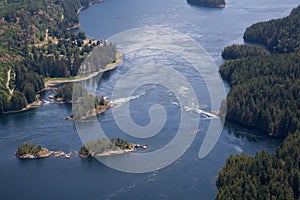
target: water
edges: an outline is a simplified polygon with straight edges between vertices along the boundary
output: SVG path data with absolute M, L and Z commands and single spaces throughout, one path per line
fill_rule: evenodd
M 218 172 L 230 154 L 244 153 L 253 155 L 258 151 L 265 149 L 272 151 L 282 141 L 263 137 L 258 131 L 246 129 L 235 124 L 226 124 L 218 143 L 210 154 L 203 160 L 198 159 L 198 152 L 203 140 L 207 128 L 208 120 L 201 120 L 200 128 L 192 145 L 182 157 L 166 168 L 146 174 L 131 174 L 119 172 L 109 168 L 95 160 L 82 160 L 76 157 L 69 159 L 61 158 L 57 159 L 52 157 L 40 160 L 19 160 L 14 157 L 14 153 L 18 145 L 25 142 L 33 142 L 41 144 L 51 150 L 62 150 L 66 152 L 80 149 L 81 143 L 75 128 L 72 122 L 63 119 L 72 113 L 71 105 L 59 105 L 48 103 L 39 108 L 25 112 L 1 117 L 0 126 L 0 199 L 127 199 L 211 199 L 215 197 L 216 189 L 214 182 Z M 293 0 L 282 1 L 276 0 L 233 1 L 228 0 L 228 6 L 224 9 L 200 8 L 186 4 L 184 0 L 108 0 L 103 3 L 97 4 L 82 11 L 80 15 L 81 29 L 91 36 L 98 38 L 106 38 L 121 31 L 139 27 L 152 26 L 168 27 L 174 29 L 190 36 L 202 44 L 218 65 L 222 62 L 220 52 L 224 47 L 233 43 L 242 43 L 242 35 L 246 27 L 258 21 L 285 16 L 299 3 Z M 171 117 L 163 129 L 166 134 L 159 134 L 157 138 L 149 138 L 143 142 L 132 137 L 126 136 L 115 126 L 112 116 L 111 110 L 99 117 L 99 121 L 111 137 L 123 136 L 131 141 L 150 144 L 153 149 L 160 148 L 169 141 L 178 127 L 177 122 L 180 116 L 178 112 L 178 103 L 165 88 L 156 86 L 148 86 L 139 90 L 131 96 L 120 99 L 115 103 L 123 103 L 130 100 L 131 115 L 137 124 L 144 125 L 149 124 L 148 109 L 153 103 L 159 102 L 166 106 L 168 113 Z M 128 69 L 124 66 L 106 74 L 96 93 L 109 96 L 114 84 Z M 203 110 L 210 105 L 204 94 L 201 98 Z M 194 88 L 201 94 L 207 91 L 206 87 L 201 84 Z M 193 76 L 186 72 L 192 84 L 198 82 Z M 48 101 L 49 92 L 45 92 L 43 98 Z M 127 63 L 133 61 L 128 58 Z

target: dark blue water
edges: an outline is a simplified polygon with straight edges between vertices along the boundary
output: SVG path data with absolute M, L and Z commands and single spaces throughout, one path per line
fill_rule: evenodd
M 39 108 L 21 113 L 8 115 L 0 118 L 0 199 L 100 199 L 214 199 L 216 192 L 214 182 L 218 172 L 230 154 L 244 153 L 253 155 L 258 151 L 265 149 L 272 151 L 282 141 L 263 137 L 259 132 L 247 129 L 234 124 L 226 124 L 221 136 L 212 152 L 201 161 L 198 157 L 198 152 L 203 140 L 208 123 L 208 119 L 200 122 L 200 130 L 191 146 L 180 159 L 164 169 L 144 174 L 132 174 L 120 172 L 109 168 L 93 159 L 82 160 L 76 157 L 70 159 L 60 158 L 50 158 L 38 160 L 19 160 L 14 157 L 14 153 L 18 145 L 25 142 L 34 142 L 42 145 L 51 150 L 61 150 L 67 152 L 79 149 L 82 144 L 72 122 L 63 119 L 72 112 L 72 107 L 67 105 L 46 104 Z M 229 44 L 242 42 L 242 35 L 246 27 L 257 21 L 286 16 L 298 2 L 294 0 L 281 1 L 277 0 L 253 1 L 242 0 L 236 1 L 228 0 L 228 6 L 224 9 L 200 8 L 186 4 L 185 0 L 108 0 L 103 3 L 97 4 L 82 11 L 80 15 L 81 29 L 91 36 L 98 38 L 106 38 L 119 32 L 134 28 L 149 26 L 158 26 L 171 28 L 186 34 L 202 44 L 218 65 L 222 62 L 220 55 L 221 50 Z M 131 101 L 131 115 L 137 124 L 144 125 L 148 123 L 149 119 L 146 114 L 150 106 L 159 100 L 165 106 L 171 118 L 164 129 L 165 134 L 158 135 L 159 139 L 149 139 L 144 143 L 149 143 L 154 148 L 159 148 L 166 143 L 173 137 L 172 133 L 176 131 L 179 114 L 174 99 L 170 102 L 170 96 L 164 88 L 156 86 L 149 86 L 135 92 L 139 97 Z M 106 74 L 98 89 L 97 93 L 109 96 L 111 90 L 118 79 L 126 70 L 126 65 Z M 125 135 L 114 125 L 112 114 L 110 110 L 97 119 L 109 133 L 111 137 L 122 136 L 129 139 L 133 142 L 141 141 Z M 205 93 L 206 89 L 204 84 L 196 88 L 201 93 Z M 187 74 L 192 84 L 197 82 L 192 75 Z M 203 95 L 203 104 L 210 104 Z M 46 92 L 44 99 L 50 94 Z M 146 95 L 139 95 L 146 91 Z M 121 102 L 129 99 L 124 98 Z

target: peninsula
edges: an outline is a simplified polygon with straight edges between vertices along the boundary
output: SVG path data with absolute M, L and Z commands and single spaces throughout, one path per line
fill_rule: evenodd
M 104 46 L 112 52 L 106 55 L 110 58 L 116 55 L 115 46 L 104 40 L 98 40 L 87 37 L 84 32 L 77 32 L 71 31 L 72 27 L 79 27 L 79 21 L 78 14 L 81 9 L 103 0 L 67 0 L 55 1 L 45 0 L 37 1 L 33 4 L 30 0 L 17 0 L 13 1 L 3 1 L 0 5 L 0 39 L 1 43 L 0 68 L 0 115 L 9 113 L 22 111 L 39 106 L 41 102 L 39 102 L 36 94 L 44 88 L 44 80 L 49 81 L 46 86 L 63 82 L 71 82 L 71 79 L 87 79 L 99 73 L 117 67 L 117 59 L 111 60 L 107 64 L 112 63 L 112 65 L 95 71 L 86 71 L 91 73 L 82 74 L 78 77 L 78 70 L 86 57 L 98 46 Z
M 45 83 L 45 89 L 53 89 L 52 87 L 59 84 L 67 83 L 71 83 L 83 81 L 87 80 L 96 76 L 100 74 L 101 73 L 112 70 L 116 68 L 123 63 L 122 56 L 119 52 L 116 53 L 116 57 L 112 62 L 105 64 L 107 65 L 102 68 L 98 70 L 100 71 L 96 71 L 90 74 L 84 76 L 84 75 L 77 76 L 66 78 L 46 78 L 44 79 Z

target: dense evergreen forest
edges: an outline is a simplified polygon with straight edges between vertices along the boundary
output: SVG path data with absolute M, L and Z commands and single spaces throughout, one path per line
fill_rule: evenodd
M 79 9 L 96 2 L 100 2 L 100 0 L 6 0 L 0 0 L 0 101 L 0 115 L 6 112 L 11 111 L 19 110 L 26 107 L 30 103 L 36 100 L 36 92 L 40 91 L 44 86 L 43 78 L 48 77 L 52 78 L 57 77 L 67 77 L 76 76 L 79 68 L 82 62 L 91 51 L 98 45 L 108 46 L 110 53 L 116 53 L 116 48 L 112 45 L 105 42 L 91 39 L 87 39 L 83 32 L 75 33 L 72 31 L 72 27 L 76 27 L 79 22 L 77 15 Z
M 269 20 L 271 21 L 257 23 L 247 28 L 244 34 L 244 41 L 248 42 L 261 44 L 265 46 L 272 52 L 283 53 L 287 53 L 296 51 L 300 50 L 300 19 L 299 21 L 300 9 L 298 8 L 293 10 L 289 16 L 281 19 Z
M 259 56 L 267 56 L 271 54 L 261 46 L 251 45 L 238 45 L 234 44 L 234 45 L 226 47 L 222 52 L 222 57 L 225 59 L 232 59 L 245 58 Z
M 219 173 L 216 183 L 218 189 L 219 187 L 216 199 L 220 200 L 229 199 L 265 200 L 291 200 L 300 198 L 300 133 L 299 131 L 288 136 L 282 146 L 278 147 L 274 155 L 272 155 L 266 151 L 259 152 L 254 156 L 240 155 L 234 156 L 230 156 L 227 160 L 225 165 Z
M 228 158 L 225 165 L 220 172 L 216 184 L 218 188 L 217 199 L 300 199 L 300 103 L 299 99 L 300 91 L 300 53 L 299 49 L 300 33 L 300 6 L 293 10 L 289 16 L 281 19 L 258 23 L 248 28 L 244 35 L 246 41 L 264 45 L 269 52 L 259 46 L 251 45 L 235 45 L 225 48 L 222 54 L 225 59 L 230 59 L 220 66 L 220 72 L 222 76 L 231 86 L 231 90 L 227 98 L 227 120 L 231 120 L 247 126 L 258 128 L 268 135 L 276 137 L 286 137 L 284 144 L 278 148 L 274 154 L 270 154 L 265 151 L 260 152 L 255 156 L 239 155 Z
M 260 47 L 237 45 L 225 48 L 222 55 L 226 58 L 230 58 L 234 60 L 229 60 L 220 66 L 220 72 L 223 78 L 228 82 L 231 87 L 227 100 L 227 119 L 235 121 L 245 125 L 258 128 L 270 136 L 281 137 L 285 137 L 290 133 L 300 129 L 300 103 L 298 97 L 300 93 L 300 53 L 296 46 L 290 53 L 274 53 L 270 54 Z M 278 20 L 282 23 L 273 31 L 279 33 L 285 31 L 284 22 L 291 23 L 292 18 L 296 25 L 300 20 L 300 6 L 291 12 L 292 17 L 288 17 Z M 300 29 L 292 29 L 299 32 L 286 32 L 291 37 L 300 34 Z M 261 23 L 267 27 L 268 23 Z M 274 23 L 271 19 L 270 23 Z
M 201 6 L 210 7 L 224 7 L 226 4 L 225 0 L 187 0 L 188 3 Z
M 220 71 L 222 76 L 232 87 L 227 99 L 227 118 L 245 125 L 258 128 L 270 136 L 281 137 L 286 137 L 290 133 L 300 129 L 300 102 L 298 98 L 300 93 L 300 52 L 295 53 L 279 55 L 261 56 L 235 60 L 226 62 L 221 66 Z

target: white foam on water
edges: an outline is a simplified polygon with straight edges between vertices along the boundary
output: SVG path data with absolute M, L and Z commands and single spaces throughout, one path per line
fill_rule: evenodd
M 240 146 L 236 145 L 234 145 L 234 149 L 239 153 L 242 153 L 243 151 L 243 150 Z
M 117 107 L 123 104 L 124 103 L 129 102 L 131 100 L 136 99 L 146 94 L 145 92 L 142 93 L 137 95 L 133 95 L 128 97 L 125 97 L 113 100 L 112 101 L 111 103 L 116 107 Z

